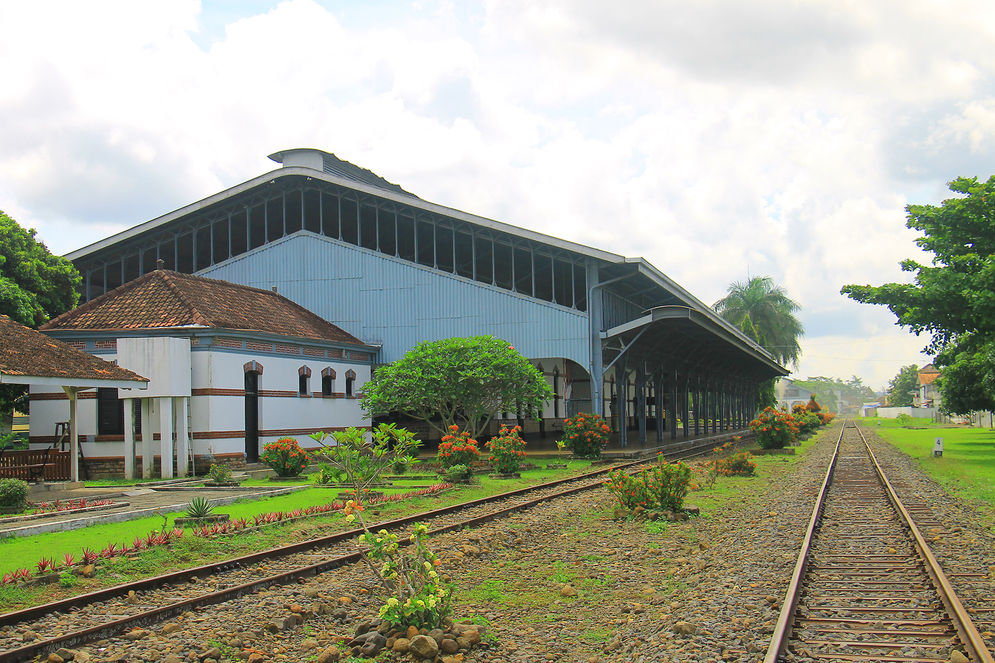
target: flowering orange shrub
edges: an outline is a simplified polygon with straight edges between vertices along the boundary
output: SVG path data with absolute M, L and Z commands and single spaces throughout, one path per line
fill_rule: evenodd
M 684 499 L 690 487 L 691 469 L 682 462 L 672 463 L 663 462 L 631 476 L 620 470 L 612 471 L 604 485 L 619 501 L 622 507 L 630 509 L 641 507 L 676 511 L 682 508 Z
M 750 423 L 751 430 L 755 433 L 759 445 L 764 449 L 782 448 L 795 441 L 800 430 L 799 426 L 792 415 L 784 411 L 769 406 Z
M 438 447 L 438 460 L 443 468 L 449 468 L 455 465 L 465 465 L 469 467 L 471 463 L 479 457 L 480 453 L 477 441 L 471 437 L 468 431 L 460 431 L 456 424 L 449 427 L 450 433 L 443 437 Z
M 521 437 L 521 427 L 517 426 L 510 428 L 503 424 L 497 435 L 485 444 L 491 454 L 489 459 L 494 465 L 496 472 L 506 474 L 517 473 L 526 454 L 524 450 L 526 443 Z
M 567 418 L 564 422 L 564 442 L 572 451 L 575 456 L 585 458 L 598 458 L 607 444 L 610 427 L 600 416 L 595 414 L 579 413 L 575 417 Z
M 264 453 L 260 456 L 260 460 L 276 472 L 279 477 L 298 477 L 308 464 L 308 455 L 299 445 L 295 438 L 285 437 L 264 446 Z
M 821 411 L 816 413 L 815 413 L 819 418 L 822 424 L 823 425 L 827 425 L 836 417 L 835 413 L 829 412 Z

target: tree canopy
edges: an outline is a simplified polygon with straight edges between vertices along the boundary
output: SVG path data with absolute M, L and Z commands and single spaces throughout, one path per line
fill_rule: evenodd
M 905 407 L 913 405 L 913 398 L 917 388 L 918 372 L 918 366 L 914 364 L 902 367 L 897 375 L 888 382 L 888 400 L 889 406 L 898 407 Z
M 496 412 L 512 412 L 530 416 L 540 413 L 544 403 L 554 396 L 542 373 L 507 342 L 492 336 L 467 337 L 421 342 L 395 362 L 379 368 L 363 389 L 362 406 L 370 415 L 382 415 L 394 412 L 402 412 L 414 418 L 424 421 L 441 434 L 446 434 L 450 425 L 458 425 L 475 437 L 485 431 Z
M 0 312 L 29 327 L 36 327 L 53 317 L 73 308 L 78 300 L 81 277 L 75 267 L 69 260 L 51 254 L 45 245 L 35 239 L 36 230 L 23 228 L 6 214 L 0 211 Z
M 78 301 L 81 278 L 74 265 L 67 259 L 52 255 L 44 244 L 35 239 L 35 230 L 23 228 L 4 212 L 0 211 L 0 312 L 26 326 L 34 328 L 51 318 L 73 308 Z M 10 428 L 10 420 L 14 406 L 27 392 L 23 385 L 0 385 L 0 433 Z
M 723 318 L 750 335 L 749 329 L 754 329 L 753 337 L 781 364 L 796 364 L 801 352 L 799 341 L 804 332 L 802 325 L 795 315 L 801 307 L 788 296 L 783 288 L 775 284 L 771 277 L 751 277 L 746 282 L 734 282 L 729 286 L 727 295 L 712 306 Z M 750 323 L 744 323 L 748 317 Z
M 899 324 L 917 334 L 928 333 L 932 337 L 924 351 L 936 355 L 935 365 L 945 369 L 939 381 L 944 409 L 956 413 L 965 413 L 995 401 L 995 247 L 995 179 L 995 175 L 983 183 L 976 178 L 958 178 L 949 183 L 950 190 L 960 196 L 945 200 L 939 205 L 910 205 L 906 207 L 908 227 L 922 233 L 915 243 L 934 257 L 928 266 L 909 259 L 902 261 L 901 270 L 915 275 L 912 283 L 887 283 L 879 286 L 846 284 L 840 291 L 858 302 L 885 305 L 897 316 Z

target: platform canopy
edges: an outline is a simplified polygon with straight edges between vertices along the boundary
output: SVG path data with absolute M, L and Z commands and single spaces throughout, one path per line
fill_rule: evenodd
M 145 389 L 148 383 L 147 378 L 19 324 L 7 316 L 0 314 L 0 384 L 12 384 L 62 387 L 70 399 L 71 481 L 78 481 L 79 445 L 76 418 L 76 396 L 79 391 L 98 388 Z
M 761 380 L 786 375 L 790 372 L 777 363 L 768 352 L 737 331 L 719 321 L 716 316 L 684 306 L 661 306 L 649 310 L 641 317 L 609 329 L 601 334 L 605 344 L 606 371 L 618 361 L 623 360 L 631 366 L 644 362 L 671 367 L 679 365 L 707 370 L 711 369 L 756 380 Z

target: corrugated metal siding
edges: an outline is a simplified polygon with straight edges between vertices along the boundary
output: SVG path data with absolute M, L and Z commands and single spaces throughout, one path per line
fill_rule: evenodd
M 603 303 L 603 325 L 602 329 L 608 329 L 625 323 L 640 317 L 644 312 L 642 309 L 620 295 L 606 289 L 602 291 Z
M 275 285 L 280 293 L 337 325 L 366 342 L 383 344 L 382 361 L 394 361 L 418 341 L 489 333 L 507 340 L 528 357 L 566 357 L 586 367 L 589 363 L 588 321 L 586 313 L 519 297 L 508 292 L 454 276 L 442 274 L 350 245 L 305 233 L 283 239 L 197 274 L 268 289 Z

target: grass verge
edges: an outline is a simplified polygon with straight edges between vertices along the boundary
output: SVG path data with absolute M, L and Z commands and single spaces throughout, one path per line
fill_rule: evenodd
M 894 420 L 875 418 L 863 418 L 860 423 L 915 460 L 925 473 L 932 477 L 949 492 L 964 499 L 975 507 L 988 526 L 995 526 L 995 431 L 989 429 L 940 424 L 934 424 L 928 420 L 916 420 L 903 427 Z M 934 458 L 932 451 L 936 438 L 942 438 L 944 443 L 943 456 Z

